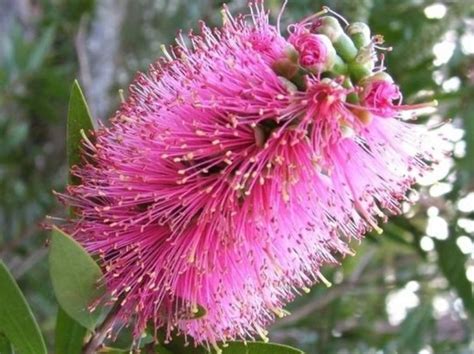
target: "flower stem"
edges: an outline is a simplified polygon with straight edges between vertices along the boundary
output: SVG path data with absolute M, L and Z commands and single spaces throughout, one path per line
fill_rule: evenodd
M 113 306 L 101 324 L 93 334 L 90 339 L 85 345 L 83 351 L 84 354 L 93 354 L 97 353 L 97 349 L 102 345 L 115 319 L 116 314 L 118 313 L 121 307 L 121 300 L 119 299 Z

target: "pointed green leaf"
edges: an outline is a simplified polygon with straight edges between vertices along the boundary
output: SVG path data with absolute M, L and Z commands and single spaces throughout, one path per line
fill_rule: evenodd
M 159 345 L 156 345 L 153 347 L 154 353 L 161 354 L 174 354 L 179 353 L 170 350 L 163 346 Z M 188 352 L 185 352 L 182 354 L 186 353 Z
M 2 261 L 0 261 L 0 331 L 7 337 L 9 341 L 20 354 L 47 354 L 46 346 L 38 325 L 34 317 L 28 304 L 16 282 Z
M 81 130 L 87 134 L 87 132 L 94 129 L 94 122 L 84 96 L 77 80 L 76 80 L 72 86 L 68 110 L 67 131 L 67 154 L 69 167 L 79 164 L 81 160 L 80 153 L 82 137 Z M 70 183 L 77 183 L 73 177 L 69 176 Z
M 110 347 L 104 347 L 100 349 L 98 353 L 114 354 L 130 353 L 130 350 Z
M 142 350 L 143 353 L 148 353 L 167 354 L 177 354 L 174 352 L 172 352 L 166 348 L 160 345 L 153 345 L 151 346 L 145 346 Z M 131 352 L 130 349 L 124 349 L 109 347 L 104 347 L 100 349 L 98 353 L 103 354 L 118 354 L 127 353 L 127 354 Z
M 85 334 L 86 336 L 87 329 L 72 319 L 65 311 L 58 307 L 58 312 L 56 321 L 55 340 L 55 354 L 80 354 L 82 350 Z
M 227 347 L 223 348 L 222 354 L 304 354 L 304 352 L 286 345 L 278 344 L 274 343 L 254 342 L 249 342 L 236 341 L 232 342 L 229 342 Z
M 465 256 L 457 246 L 455 237 L 450 237 L 446 240 L 435 240 L 435 245 L 438 256 L 438 265 L 451 286 L 457 291 L 458 296 L 462 299 L 465 309 L 469 312 L 474 315 L 474 299 L 473 284 L 467 279 L 465 266 L 466 258 Z M 451 235 L 454 235 L 454 232 L 450 232 Z
M 206 316 L 207 312 L 207 310 L 202 306 L 198 304 L 190 319 L 198 319 L 203 317 Z
M 82 139 L 81 130 L 85 132 L 94 129 L 94 124 L 84 96 L 78 82 L 76 80 L 72 86 L 69 104 L 67 127 L 67 143 L 68 165 L 70 167 L 80 162 L 80 145 Z M 55 350 L 57 354 L 68 353 L 80 353 L 82 349 L 84 338 L 87 332 L 86 328 L 72 318 L 59 306 L 56 323 L 55 340 Z M 72 184 L 78 183 L 77 179 L 69 174 L 68 180 Z M 73 211 L 68 211 L 72 215 Z
M 44 60 L 46 56 L 50 51 L 54 38 L 55 31 L 53 27 L 49 27 L 43 32 L 41 36 L 32 49 L 32 51 L 29 57 L 26 70 L 28 71 L 32 71 L 36 70 L 42 65 Z
M 432 306 L 430 302 L 426 302 L 410 311 L 405 319 L 400 326 L 399 334 L 397 340 L 400 352 L 418 352 L 425 346 L 427 339 L 427 334 L 431 333 L 434 322 L 432 315 Z
M 226 346 L 220 345 L 219 346 L 222 351 L 220 354 L 306 354 L 302 351 L 286 345 L 273 343 L 257 342 L 252 342 L 234 341 L 232 342 L 227 342 Z M 207 350 L 202 347 L 195 347 L 192 345 L 185 346 L 183 343 L 184 339 L 181 337 L 174 337 L 172 341 L 162 346 L 172 353 L 187 354 L 210 354 Z M 154 349 L 156 353 L 161 353 L 162 348 L 155 346 Z M 216 351 L 212 349 L 211 354 L 218 354 Z
M 88 329 L 93 330 L 97 322 L 99 311 L 91 312 L 88 307 L 104 293 L 104 289 L 98 286 L 102 273 L 98 265 L 82 247 L 82 246 L 59 229 L 54 228 L 52 233 L 49 257 L 50 273 L 55 293 L 58 301 L 60 305 L 66 313 L 80 324 Z
M 0 353 L 5 354 L 14 354 L 13 349 L 10 342 L 4 335 L 0 334 Z

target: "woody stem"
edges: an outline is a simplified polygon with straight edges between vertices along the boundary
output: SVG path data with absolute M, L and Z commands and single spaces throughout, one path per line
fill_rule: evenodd
M 121 302 L 119 299 L 113 306 L 102 323 L 93 334 L 90 339 L 85 345 L 83 349 L 83 354 L 93 354 L 97 353 L 97 349 L 102 345 L 107 335 L 110 330 L 115 319 L 116 314 L 118 313 L 121 307 Z

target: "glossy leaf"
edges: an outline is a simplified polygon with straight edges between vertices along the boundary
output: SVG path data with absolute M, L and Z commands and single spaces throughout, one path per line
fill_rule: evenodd
M 68 315 L 65 311 L 58 307 L 58 312 L 56 321 L 55 340 L 55 354 L 80 354 L 82 349 L 84 338 L 88 329 L 82 326 Z
M 38 325 L 28 304 L 16 282 L 2 261 L 0 261 L 0 332 L 6 336 L 17 352 L 24 354 L 46 354 L 47 352 L 44 340 L 42 336 Z
M 111 354 L 115 354 L 130 353 L 130 350 L 126 349 L 122 349 L 110 347 L 105 347 L 101 349 L 100 349 L 98 353 Z
M 94 123 L 84 96 L 77 80 L 76 80 L 72 86 L 68 109 L 67 132 L 67 154 L 69 167 L 79 164 L 81 160 L 80 156 L 81 142 L 83 138 L 81 132 L 87 133 L 90 130 L 94 130 Z M 71 183 L 78 183 L 72 176 L 68 176 Z
M 59 303 L 66 313 L 80 324 L 93 331 L 99 315 L 99 311 L 89 312 L 89 306 L 103 294 L 103 288 L 97 286 L 103 274 L 98 265 L 78 243 L 59 229 L 55 228 L 52 233 L 49 257 L 50 273 L 55 293 Z
M 464 119 L 463 123 L 465 131 L 466 153 L 465 158 L 461 162 L 463 168 L 469 173 L 470 177 L 474 176 L 474 164 L 472 163 L 472 159 L 474 156 L 474 121 L 472 117 L 474 113 L 474 102 L 471 98 L 473 97 L 474 91 L 474 87 L 466 90 L 465 96 L 467 97 L 464 102 L 462 110 L 463 115 Z
M 228 342 L 225 347 L 221 345 L 222 354 L 306 354 L 302 351 L 286 345 L 273 343 L 253 342 L 234 341 L 232 342 Z M 208 351 L 202 347 L 195 347 L 192 345 L 184 346 L 182 337 L 174 337 L 170 343 L 162 346 L 158 345 L 154 345 L 152 349 L 152 353 L 166 354 L 170 353 L 179 354 L 217 354 L 215 350 Z
M 472 283 L 467 279 L 465 266 L 466 258 L 457 245 L 454 237 L 450 237 L 445 241 L 435 240 L 435 244 L 438 255 L 438 265 L 451 286 L 457 291 L 458 295 L 462 300 L 465 308 L 474 316 L 474 296 Z M 451 236 L 454 233 L 450 232 Z
M 304 354 L 304 352 L 286 345 L 278 344 L 274 343 L 254 342 L 249 342 L 236 341 L 232 342 L 229 342 L 227 347 L 223 348 L 223 354 Z
M 44 31 L 39 39 L 33 48 L 28 60 L 27 66 L 27 70 L 30 71 L 36 70 L 42 65 L 44 60 L 46 56 L 50 51 L 51 47 L 53 43 L 55 31 L 53 27 L 49 27 Z
M 9 340 L 4 335 L 0 334 L 0 353 L 5 354 L 14 354 L 12 346 Z
M 94 124 L 87 104 L 79 84 L 76 79 L 71 90 L 68 113 L 67 132 L 68 164 L 70 167 L 80 162 L 80 146 L 82 138 L 81 130 L 85 132 L 94 128 Z M 72 318 L 59 306 L 56 322 L 55 343 L 56 353 L 80 353 L 82 349 L 83 340 L 87 332 L 86 328 Z M 69 174 L 69 182 L 74 184 L 79 181 Z M 72 214 L 72 210 L 70 210 L 69 214 Z
M 179 353 L 170 350 L 165 347 L 160 345 L 155 345 L 153 349 L 154 350 L 153 352 L 157 354 L 174 354 Z M 183 352 L 183 354 L 185 353 L 187 354 L 187 352 Z
M 400 334 L 398 340 L 399 348 L 401 352 L 417 352 L 425 346 L 426 336 L 432 329 L 433 321 L 431 303 L 422 303 L 421 305 L 410 311 L 400 326 Z
M 174 354 L 179 353 L 174 351 L 173 351 L 164 346 L 161 345 L 157 345 L 154 347 L 155 353 L 160 354 Z M 187 350 L 185 353 L 188 354 Z M 189 353 L 191 353 L 190 351 Z

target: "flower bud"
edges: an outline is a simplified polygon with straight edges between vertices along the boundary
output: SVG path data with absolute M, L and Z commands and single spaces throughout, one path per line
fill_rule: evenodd
M 284 52 L 284 56 L 291 60 L 292 62 L 297 63 L 298 61 L 299 54 L 298 52 L 292 44 L 288 43 L 285 48 L 283 54 Z
M 316 32 L 326 35 L 334 44 L 338 39 L 344 32 L 338 20 L 331 16 L 325 16 L 320 18 L 317 23 Z
M 371 82 L 380 81 L 384 81 L 388 83 L 394 83 L 394 81 L 392 77 L 388 74 L 385 72 L 378 72 L 374 74 L 373 75 L 362 80 L 361 85 L 366 86 L 368 86 Z
M 397 106 L 394 102 L 401 98 L 401 94 L 398 86 L 394 82 L 390 75 L 383 72 L 380 72 L 362 81 L 362 85 L 364 89 L 362 95 L 363 95 L 362 99 L 364 106 L 377 115 L 383 117 L 390 117 L 396 114 L 398 110 Z
M 342 28 L 340 24 L 336 18 L 329 16 L 325 16 L 320 18 L 315 29 L 316 33 L 323 34 L 329 38 L 333 44 L 336 51 L 341 57 L 344 60 L 348 62 L 354 60 L 358 52 L 356 47 L 352 41 Z
M 298 64 L 294 62 L 289 58 L 284 57 L 284 58 L 277 59 L 272 65 L 272 69 L 280 76 L 288 79 L 292 79 L 297 73 L 299 68 L 298 69 Z
M 372 66 L 365 63 L 361 63 L 356 62 L 349 64 L 349 69 L 351 78 L 355 83 L 359 83 L 360 82 L 371 75 L 372 73 Z
M 371 42 L 370 34 L 370 29 L 367 24 L 366 24 L 362 22 L 356 22 L 354 23 L 353 23 L 349 26 L 347 31 L 350 37 L 358 50 L 370 44 Z
M 336 58 L 336 52 L 330 40 L 326 35 L 320 34 L 313 34 L 303 29 L 303 30 L 298 29 L 297 31 L 290 36 L 289 40 L 299 54 L 299 64 L 303 67 L 316 72 L 322 72 L 331 69 L 335 62 Z

